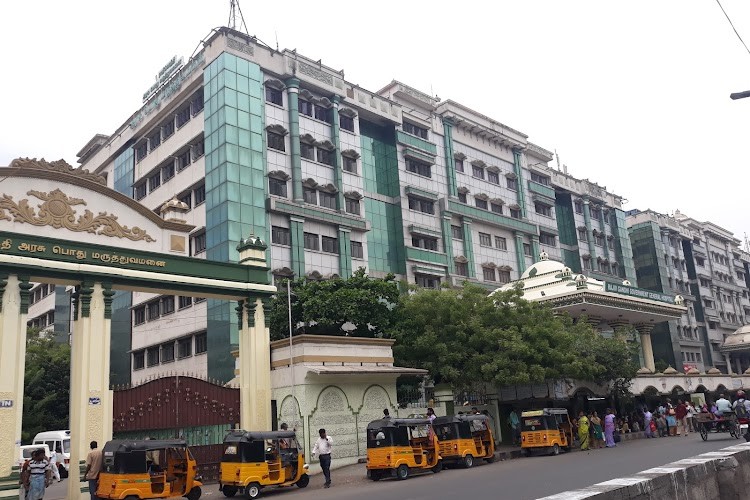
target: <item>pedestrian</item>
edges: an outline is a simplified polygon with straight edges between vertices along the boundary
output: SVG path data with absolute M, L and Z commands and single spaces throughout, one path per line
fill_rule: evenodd
M 579 411 L 578 428 L 578 434 L 580 446 L 581 451 L 589 450 L 590 443 L 589 428 L 589 421 L 583 410 Z
M 325 480 L 324 487 L 328 489 L 331 485 L 331 479 L 330 470 L 331 462 L 332 440 L 330 436 L 327 436 L 325 429 L 321 428 L 319 431 L 319 437 L 314 446 L 312 453 L 313 457 L 318 456 L 323 474 L 324 474 Z
M 615 421 L 616 417 L 612 409 L 608 408 L 607 413 L 604 419 L 604 431 L 606 447 L 610 448 L 617 446 L 614 439 L 615 425 Z
M 688 409 L 687 405 L 680 399 L 677 406 L 674 410 L 677 424 L 681 426 L 681 431 L 680 431 L 683 436 L 687 437 L 689 431 L 687 419 Z
M 508 422 L 511 427 L 513 444 L 515 446 L 519 444 L 520 428 L 520 422 L 518 414 L 515 409 L 512 409 L 508 418 Z
M 603 432 L 602 421 L 600 417 L 598 416 L 598 412 L 594 411 L 590 420 L 593 430 L 593 440 L 592 442 L 593 448 L 598 449 L 603 446 Z
M 652 420 L 653 415 L 646 406 L 644 414 L 644 432 L 646 438 L 652 438 L 657 437 L 653 434 L 651 426 Z
M 687 411 L 687 416 L 686 416 L 688 424 L 689 430 L 692 432 L 697 432 L 695 421 L 695 417 L 697 413 L 697 411 L 692 401 L 686 401 Z
M 59 448 L 50 450 L 51 453 L 49 463 L 50 461 L 50 468 L 53 478 L 57 480 L 57 482 L 61 482 L 60 472 L 58 466 L 58 457 L 62 456 Z M 60 455 L 57 454 L 60 453 Z
M 387 408 L 383 410 L 383 419 L 390 419 L 391 417 L 389 412 L 389 408 L 388 410 Z
M 50 463 L 47 459 L 43 449 L 36 449 L 32 454 L 32 459 L 23 465 L 27 469 L 26 477 L 27 479 L 25 500 L 39 500 L 43 499 L 46 487 L 51 484 L 51 476 Z
M 98 486 L 98 480 L 102 465 L 102 453 L 100 449 L 98 449 L 98 443 L 95 441 L 90 441 L 90 450 L 86 458 L 86 468 L 84 478 L 88 481 L 89 487 L 89 491 L 91 500 L 98 500 L 99 497 L 96 494 Z
M 428 407 L 427 410 L 427 418 L 430 420 L 430 424 L 432 424 L 436 417 L 434 410 L 432 407 Z

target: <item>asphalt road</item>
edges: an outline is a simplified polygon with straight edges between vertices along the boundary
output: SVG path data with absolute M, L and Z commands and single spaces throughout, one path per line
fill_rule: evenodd
M 556 457 L 548 456 L 530 457 L 479 465 L 469 470 L 453 469 L 411 477 L 405 481 L 387 480 L 372 482 L 365 479 L 364 464 L 332 471 L 333 485 L 330 489 L 322 489 L 322 476 L 314 476 L 306 489 L 291 488 L 263 490 L 262 498 L 277 500 L 317 500 L 342 500 L 346 499 L 367 500 L 397 499 L 402 500 L 426 500 L 474 498 L 529 500 L 628 475 L 684 458 L 734 445 L 744 441 L 730 438 L 728 434 L 710 434 L 707 442 L 703 442 L 698 434 L 690 434 L 687 438 L 675 437 L 652 439 L 640 439 L 621 443 L 616 448 L 562 453 Z M 66 480 L 49 488 L 44 500 L 61 500 L 65 498 Z M 224 498 L 216 485 L 205 485 L 203 498 L 219 500 Z

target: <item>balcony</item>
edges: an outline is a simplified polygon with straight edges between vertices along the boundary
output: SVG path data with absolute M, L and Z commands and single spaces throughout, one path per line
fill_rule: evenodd
M 555 199 L 555 193 L 554 189 L 540 183 L 530 180 L 528 182 L 528 189 L 532 192 L 544 196 L 553 200 Z
M 397 141 L 402 144 L 408 146 L 421 150 L 430 154 L 434 157 L 437 153 L 437 146 L 433 143 L 423 139 L 404 132 L 400 130 L 397 130 Z

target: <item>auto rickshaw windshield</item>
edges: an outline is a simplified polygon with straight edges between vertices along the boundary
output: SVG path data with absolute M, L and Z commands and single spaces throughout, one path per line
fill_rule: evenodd
M 535 416 L 531 417 L 522 417 L 522 431 L 533 431 L 553 429 L 557 428 L 554 417 L 546 416 Z

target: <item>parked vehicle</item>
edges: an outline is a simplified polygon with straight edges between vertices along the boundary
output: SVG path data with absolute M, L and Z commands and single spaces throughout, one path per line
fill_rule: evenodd
M 553 455 L 558 455 L 561 449 L 570 450 L 574 442 L 572 426 L 567 410 L 563 408 L 545 408 L 538 410 L 524 411 L 521 415 L 521 443 L 522 453 L 528 455 L 531 451 L 544 450 Z
M 198 500 L 201 495 L 201 480 L 197 473 L 197 465 L 184 440 L 140 440 L 136 441 L 114 440 L 106 443 L 102 449 L 103 463 L 96 495 L 103 499 L 125 499 L 129 500 L 163 498 L 185 497 L 189 500 Z
M 425 418 L 411 418 L 405 419 L 389 418 L 370 422 L 367 427 L 367 477 L 373 480 L 394 476 L 402 481 L 414 472 L 423 472 L 430 471 L 437 473 L 442 469 L 442 465 L 438 441 L 429 419 Z
M 732 438 L 739 439 L 742 433 L 740 418 L 733 412 L 720 416 L 715 415 L 709 412 L 699 412 L 696 416 L 696 421 L 702 440 L 707 441 L 709 433 L 729 433 Z
M 302 489 L 309 484 L 308 468 L 303 451 L 299 447 L 294 431 L 250 432 L 242 430 L 235 430 L 228 433 L 224 440 L 224 451 L 221 462 L 219 490 L 227 497 L 232 497 L 239 493 L 246 495 L 250 498 L 257 498 L 263 488 L 274 486 L 286 486 L 295 485 Z
M 67 471 L 69 471 L 70 463 L 70 430 L 57 430 L 53 431 L 47 431 L 39 433 L 33 438 L 32 445 L 46 444 L 50 451 L 59 449 L 63 452 L 58 455 L 58 462 L 62 463 Z
M 490 463 L 495 460 L 495 445 L 488 416 L 480 414 L 472 414 L 468 415 L 461 415 L 438 417 L 434 420 L 433 425 L 439 444 L 439 452 L 444 465 L 460 463 L 466 468 L 472 467 L 475 459 L 483 459 Z
M 34 450 L 43 449 L 45 453 L 45 457 L 49 460 L 51 456 L 50 448 L 45 444 L 37 444 L 35 445 L 25 445 L 19 447 L 19 452 L 18 463 L 19 467 L 23 465 L 26 461 L 31 459 L 31 456 Z

